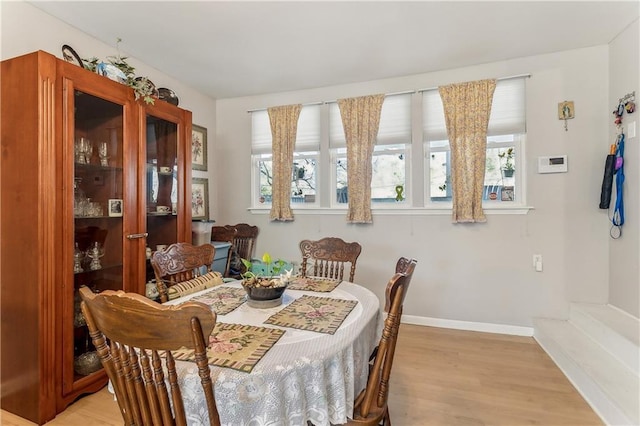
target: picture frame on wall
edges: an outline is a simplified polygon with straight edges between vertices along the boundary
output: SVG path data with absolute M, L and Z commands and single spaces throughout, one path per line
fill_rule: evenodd
M 191 156 L 192 166 L 192 170 L 206 171 L 208 170 L 207 163 L 207 128 L 193 124 L 192 129 Z
M 191 188 L 191 198 L 192 220 L 209 220 L 208 209 L 208 200 L 209 196 L 208 187 L 208 178 L 193 178 Z

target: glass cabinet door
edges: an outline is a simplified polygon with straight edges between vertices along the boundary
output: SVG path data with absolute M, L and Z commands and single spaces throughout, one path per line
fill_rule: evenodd
M 177 159 L 178 141 L 178 124 L 152 115 L 146 115 L 146 189 L 147 241 L 148 253 L 161 249 L 171 244 L 178 242 L 178 163 Z M 147 259 L 147 280 L 152 279 L 154 274 Z
M 85 320 L 80 310 L 79 288 L 84 285 L 95 292 L 123 289 L 123 219 L 126 209 L 135 206 L 124 206 L 123 124 L 123 105 L 111 102 L 78 90 L 74 90 L 73 135 L 73 232 L 74 240 L 73 259 L 74 308 L 73 315 L 73 383 L 101 369 L 101 364 L 88 333 Z

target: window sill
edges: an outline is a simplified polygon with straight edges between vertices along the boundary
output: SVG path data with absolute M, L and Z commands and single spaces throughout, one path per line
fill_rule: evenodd
M 407 215 L 413 216 L 422 215 L 426 216 L 431 215 L 451 215 L 452 210 L 451 207 L 432 207 L 414 208 L 410 207 L 400 208 L 380 208 L 372 207 L 372 215 L 396 215 L 400 216 Z M 508 207 L 492 207 L 484 208 L 485 215 L 525 215 L 535 208 L 532 206 L 510 206 Z M 299 208 L 293 208 L 294 215 L 344 215 L 348 208 L 339 208 L 311 207 Z M 253 207 L 247 209 L 253 214 L 261 215 L 264 214 L 268 215 L 270 212 L 270 207 Z

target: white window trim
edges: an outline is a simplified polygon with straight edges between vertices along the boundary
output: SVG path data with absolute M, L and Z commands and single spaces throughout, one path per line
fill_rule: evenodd
M 407 175 L 405 193 L 408 202 L 391 206 L 380 203 L 372 203 L 371 207 L 373 216 L 451 216 L 452 212 L 450 203 L 440 202 L 434 205 L 430 200 L 427 186 L 428 182 L 425 178 L 428 174 L 426 159 L 429 152 L 421 135 L 424 125 L 422 117 L 422 91 L 413 93 L 411 126 L 413 130 L 412 142 L 408 142 L 406 146 L 409 152 L 414 152 L 413 158 L 407 158 Z M 347 204 L 339 205 L 335 201 L 335 162 L 329 139 L 330 135 L 329 107 L 332 102 L 323 102 L 320 108 L 320 151 L 317 159 L 316 202 L 312 205 L 292 205 L 294 215 L 345 215 L 347 211 Z M 495 205 L 487 203 L 482 205 L 485 215 L 524 215 L 535 208 L 526 204 L 524 198 L 521 204 L 515 205 L 508 202 L 499 202 Z M 268 215 L 272 205 L 256 205 L 258 198 L 254 191 L 259 191 L 259 182 L 256 178 L 257 165 L 252 155 L 252 182 L 257 182 L 251 189 L 252 194 L 251 207 L 246 208 L 251 214 Z M 527 184 L 525 167 L 527 162 L 520 154 L 518 167 L 520 180 L 519 187 L 523 189 L 526 197 Z M 526 153 L 524 142 L 520 149 Z M 416 202 L 424 205 L 411 205 Z M 329 191 L 324 187 L 329 185 Z

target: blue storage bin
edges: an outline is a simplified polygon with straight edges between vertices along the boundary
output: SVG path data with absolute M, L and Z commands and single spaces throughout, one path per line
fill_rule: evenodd
M 224 275 L 226 267 L 230 248 L 232 243 L 226 242 L 222 242 L 214 241 L 210 243 L 215 247 L 214 261 L 212 265 L 212 269 Z

